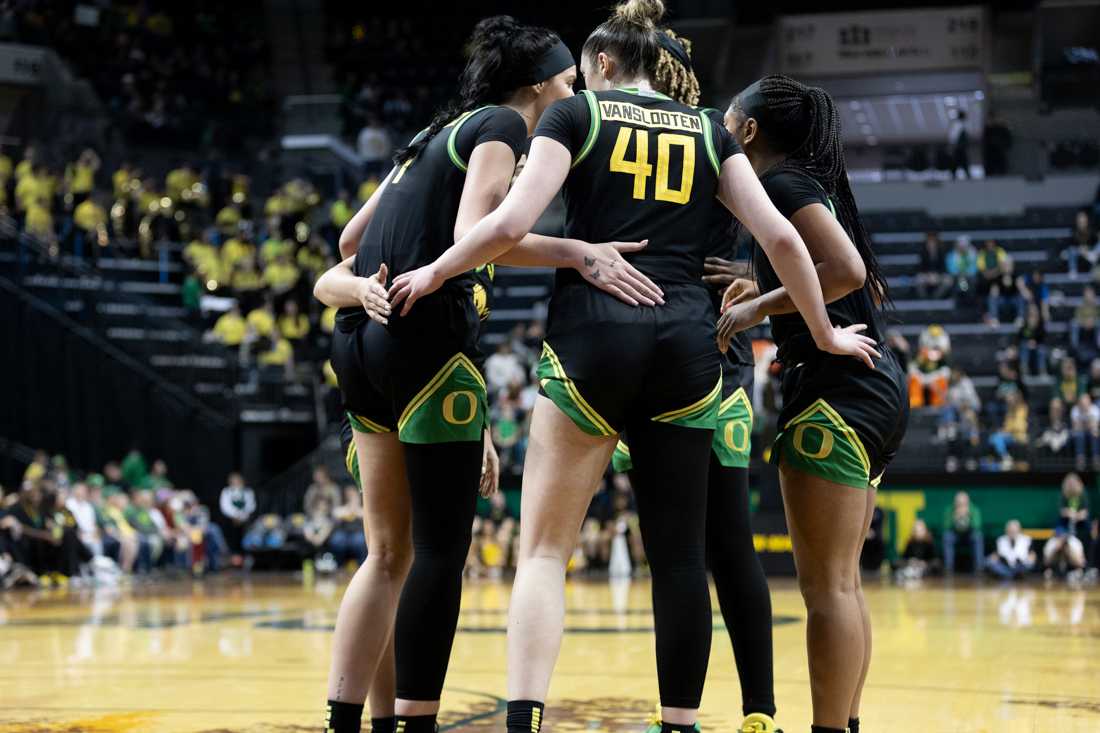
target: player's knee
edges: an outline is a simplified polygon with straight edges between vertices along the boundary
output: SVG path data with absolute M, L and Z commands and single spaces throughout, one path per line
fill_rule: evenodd
M 387 577 L 398 579 L 407 576 L 413 560 L 413 550 L 411 542 L 406 538 L 380 538 L 376 540 L 372 536 L 368 551 L 368 561 L 380 568 Z
M 855 596 L 856 590 L 856 584 L 853 576 L 846 576 L 840 573 L 834 573 L 821 577 L 809 577 L 809 574 L 799 574 L 799 588 L 808 610 L 813 611 L 827 611 Z
M 559 564 L 564 568 L 573 550 L 573 543 L 568 544 L 547 539 L 528 544 L 521 543 L 518 561 L 522 563 L 536 562 L 541 563 L 554 563 Z

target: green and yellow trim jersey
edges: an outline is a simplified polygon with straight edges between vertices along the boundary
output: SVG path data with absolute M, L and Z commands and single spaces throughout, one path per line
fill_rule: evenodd
M 650 240 L 646 250 L 626 256 L 633 265 L 660 284 L 699 284 L 712 232 L 721 162 L 742 151 L 725 129 L 703 113 L 656 92 L 620 89 L 597 92 L 588 91 L 555 103 L 544 113 L 534 134 L 557 141 L 569 150 L 574 162 L 563 187 L 566 215 L 565 236 L 595 242 Z M 558 270 L 557 286 L 583 281 L 575 271 Z
M 836 216 L 836 207 L 821 185 L 807 174 L 788 168 L 777 168 L 765 173 L 761 178 L 764 189 L 778 210 L 788 219 L 807 205 L 822 204 Z M 865 335 L 879 342 L 884 338 L 880 310 L 873 302 L 868 285 L 825 306 L 832 325 L 844 327 L 859 323 L 867 324 Z M 773 316 L 770 320 L 773 337 L 780 351 L 780 359 L 798 361 L 810 350 L 817 350 L 808 328 L 800 313 Z M 756 245 L 753 250 L 753 269 L 761 294 L 780 287 L 781 283 L 766 255 Z
M 378 207 L 360 242 L 355 265 L 356 274 L 366 276 L 376 272 L 383 261 L 387 264 L 392 277 L 431 263 L 454 244 L 454 229 L 470 157 L 478 146 L 490 142 L 502 142 L 509 146 L 518 160 L 526 146 L 527 132 L 526 123 L 516 111 L 506 107 L 489 106 L 463 113 L 442 129 L 414 159 L 399 166 L 392 172 L 378 202 Z M 450 280 L 442 291 L 472 293 L 474 280 L 469 272 Z M 339 318 L 357 323 L 366 317 L 363 308 L 341 309 Z

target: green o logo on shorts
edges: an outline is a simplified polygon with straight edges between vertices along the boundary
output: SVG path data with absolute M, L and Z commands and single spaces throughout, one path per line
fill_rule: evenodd
M 748 451 L 751 432 L 748 420 L 731 420 L 725 423 L 723 434 L 724 442 L 728 448 L 739 453 Z
M 818 460 L 826 458 L 832 452 L 834 445 L 834 437 L 832 432 L 819 425 L 809 422 L 804 422 L 796 425 L 792 440 L 794 446 L 797 451 L 808 458 Z M 813 452 L 808 451 L 804 446 L 805 433 L 810 427 L 821 436 L 818 449 Z
M 473 421 L 477 414 L 478 399 L 474 392 L 467 390 L 458 390 L 450 393 L 445 397 L 441 407 L 445 421 L 453 425 L 466 425 Z M 461 396 L 466 402 L 464 411 L 467 415 L 461 419 L 456 416 L 456 403 Z

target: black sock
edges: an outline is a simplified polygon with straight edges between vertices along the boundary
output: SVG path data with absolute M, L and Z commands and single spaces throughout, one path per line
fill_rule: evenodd
M 371 733 L 394 733 L 395 729 L 396 719 L 394 715 L 383 717 L 371 717 L 370 721 L 371 725 Z
M 364 705 L 331 700 L 327 700 L 326 731 L 333 733 L 361 733 L 361 722 Z
M 430 715 L 410 716 L 396 715 L 396 725 L 395 729 L 396 733 L 435 733 L 437 727 L 436 722 L 436 715 Z
M 508 733 L 539 733 L 541 728 L 544 709 L 544 703 L 530 700 L 513 700 L 507 702 L 507 714 L 506 723 Z
M 860 727 L 860 721 L 858 717 L 856 718 L 849 718 L 848 723 L 848 733 L 859 733 Z
M 662 726 L 662 733 L 694 733 L 694 723 L 690 724 L 676 724 L 664 722 L 662 721 L 661 728 Z
M 841 729 L 833 728 L 822 726 L 813 725 L 811 729 L 811 733 L 846 733 L 845 729 Z

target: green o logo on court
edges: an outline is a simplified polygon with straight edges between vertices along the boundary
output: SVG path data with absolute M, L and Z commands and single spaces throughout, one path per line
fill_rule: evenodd
M 448 423 L 461 426 L 471 423 L 477 415 L 478 409 L 478 399 L 474 392 L 467 390 L 458 390 L 450 393 L 445 397 L 442 406 L 443 417 Z M 466 403 L 460 411 L 465 413 L 465 417 L 459 418 L 456 414 L 456 404 L 461 397 Z
M 796 450 L 807 458 L 818 460 L 826 458 L 832 452 L 834 445 L 834 437 L 832 432 L 819 425 L 809 422 L 804 422 L 797 425 L 794 432 L 792 441 Z M 820 436 L 817 441 L 817 450 L 808 449 L 805 445 L 805 432 L 811 428 Z M 811 443 L 815 442 L 811 439 Z

